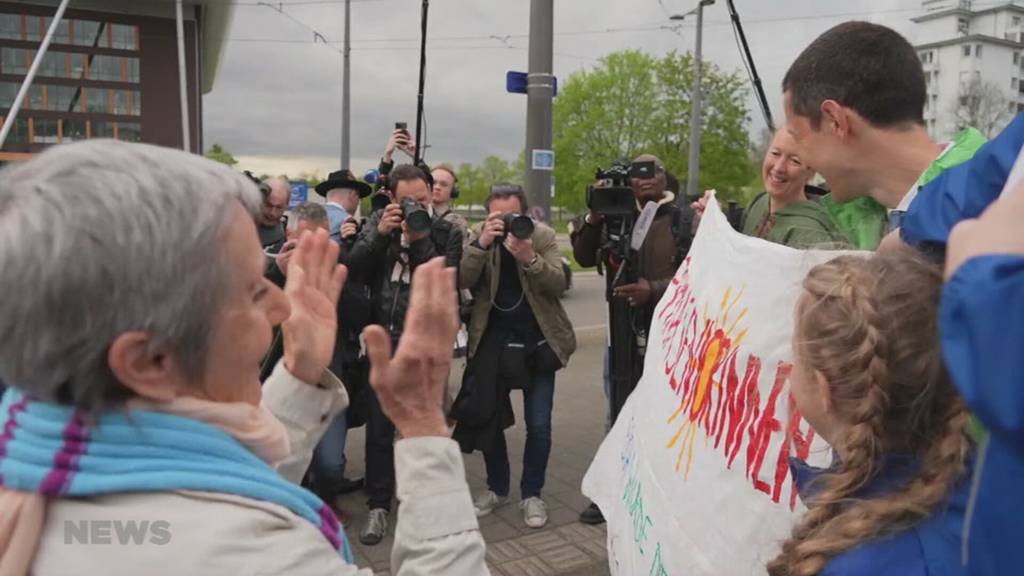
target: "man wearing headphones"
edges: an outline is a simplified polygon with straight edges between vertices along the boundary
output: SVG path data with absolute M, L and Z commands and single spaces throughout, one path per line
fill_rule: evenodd
M 446 220 L 462 232 L 465 239 L 468 224 L 465 218 L 452 210 L 451 201 L 458 198 L 457 177 L 453 168 L 447 164 L 440 164 L 432 170 L 431 175 L 433 180 L 432 193 L 432 201 L 435 217 Z

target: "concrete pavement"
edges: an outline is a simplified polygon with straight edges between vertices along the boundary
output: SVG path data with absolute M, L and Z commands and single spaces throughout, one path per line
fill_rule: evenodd
M 602 372 L 605 336 L 603 325 L 605 321 L 603 294 L 604 279 L 595 275 L 583 275 L 563 302 L 575 326 L 585 328 L 578 333 L 579 346 L 568 367 L 557 373 L 553 420 L 553 443 L 543 497 L 548 506 L 549 522 L 545 529 L 535 530 L 525 526 L 518 505 L 518 483 L 521 475 L 525 431 L 522 418 L 523 405 L 521 392 L 514 391 L 512 401 L 517 424 L 507 432 L 513 487 L 509 503 L 480 519 L 481 530 L 486 541 L 488 563 L 494 576 L 608 575 L 604 525 L 596 527 L 579 524 L 577 517 L 589 502 L 580 492 L 581 481 L 603 437 L 606 413 L 606 402 L 602 388 Z M 338 502 L 347 514 L 345 526 L 359 566 L 371 567 L 379 574 L 388 574 L 396 514 L 390 516 L 389 536 L 377 546 L 367 547 L 359 543 L 358 534 L 366 519 L 365 495 L 357 493 L 340 498 Z M 350 430 L 348 445 L 348 477 L 362 477 L 364 468 L 364 429 Z M 482 454 L 464 455 L 468 481 L 474 496 L 487 488 Z M 452 382 L 460 382 L 464 361 L 457 359 Z

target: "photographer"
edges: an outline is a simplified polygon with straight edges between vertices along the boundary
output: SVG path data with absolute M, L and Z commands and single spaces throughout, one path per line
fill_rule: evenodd
M 387 329 L 394 344 L 403 332 L 405 316 L 409 303 L 411 277 L 417 267 L 438 256 L 445 257 L 446 266 L 457 267 L 462 256 L 462 234 L 448 222 L 431 217 L 431 192 L 427 175 L 417 167 L 410 165 L 399 165 L 390 173 L 391 203 L 372 214 L 362 226 L 354 243 L 348 248 L 346 238 L 351 236 L 355 223 L 349 222 L 342 226 L 343 246 L 342 262 L 347 264 L 352 274 L 363 281 L 370 290 L 373 321 Z M 367 545 L 375 545 L 383 539 L 394 494 L 394 426 L 381 410 L 375 394 L 367 393 L 366 488 L 369 494 L 370 511 L 366 525 L 360 533 L 360 541 Z
M 635 210 L 625 218 L 630 231 L 638 213 L 650 202 L 657 203 L 657 211 L 640 248 L 634 255 L 627 245 L 624 254 L 610 242 L 611 234 L 617 233 L 606 225 L 606 216 L 592 207 L 572 234 L 571 238 L 575 259 L 582 267 L 604 266 L 605 272 L 612 346 L 608 350 L 605 358 L 604 385 L 609 402 L 608 413 L 608 427 L 627 393 L 635 387 L 642 369 L 646 338 L 656 305 L 688 252 L 691 241 L 692 210 L 676 206 L 674 194 L 667 191 L 667 177 L 664 165 L 656 156 L 646 154 L 637 157 L 628 169 L 628 176 L 619 178 L 630 185 L 635 199 Z M 599 509 L 593 504 L 581 514 L 580 521 L 595 525 L 604 521 Z M 613 373 L 611 358 L 616 351 L 632 357 L 631 366 L 619 367 L 619 374 Z M 614 283 L 623 262 L 629 262 L 631 272 L 635 273 L 635 281 Z M 614 341 L 623 342 L 614 331 L 622 329 L 629 331 L 630 351 L 614 350 Z M 612 382 L 616 379 L 626 390 L 616 390 Z
M 526 526 L 541 529 L 548 521 L 546 506 L 540 497 L 551 447 L 551 421 L 556 371 L 565 366 L 576 347 L 574 331 L 559 298 L 567 287 L 554 230 L 541 223 L 534 223 L 525 213 L 529 207 L 522 187 L 514 185 L 495 185 L 484 205 L 490 213 L 486 221 L 476 226 L 462 260 L 459 287 L 472 290 L 474 301 L 469 332 L 469 360 L 466 379 L 451 414 L 459 422 L 454 435 L 466 453 L 481 449 L 486 463 L 488 489 L 474 501 L 477 515 L 482 516 L 508 501 L 510 470 L 504 428 L 513 422 L 509 396 L 510 388 L 522 388 L 527 432 L 521 483 L 521 508 Z

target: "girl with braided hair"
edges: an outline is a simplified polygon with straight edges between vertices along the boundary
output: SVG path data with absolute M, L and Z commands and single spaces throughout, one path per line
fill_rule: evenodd
M 833 466 L 817 470 L 798 460 L 791 463 L 800 498 L 809 508 L 767 570 L 771 576 L 920 575 L 963 574 L 960 561 L 961 532 L 969 493 L 969 470 L 973 447 L 966 431 L 969 415 L 951 383 L 943 363 L 938 338 L 938 309 L 942 287 L 942 270 L 909 250 L 866 257 L 843 256 L 813 269 L 806 278 L 796 312 L 792 393 L 800 413 L 835 450 Z

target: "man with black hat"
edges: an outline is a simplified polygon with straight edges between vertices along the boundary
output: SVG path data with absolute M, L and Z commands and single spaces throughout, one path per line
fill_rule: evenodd
M 316 186 L 315 191 L 326 199 L 325 207 L 328 213 L 330 238 L 337 242 L 341 241 L 340 231 L 342 226 L 349 218 L 354 217 L 359 205 L 359 200 L 370 195 L 372 191 L 369 185 L 356 179 L 348 168 L 330 173 L 329 178 Z

